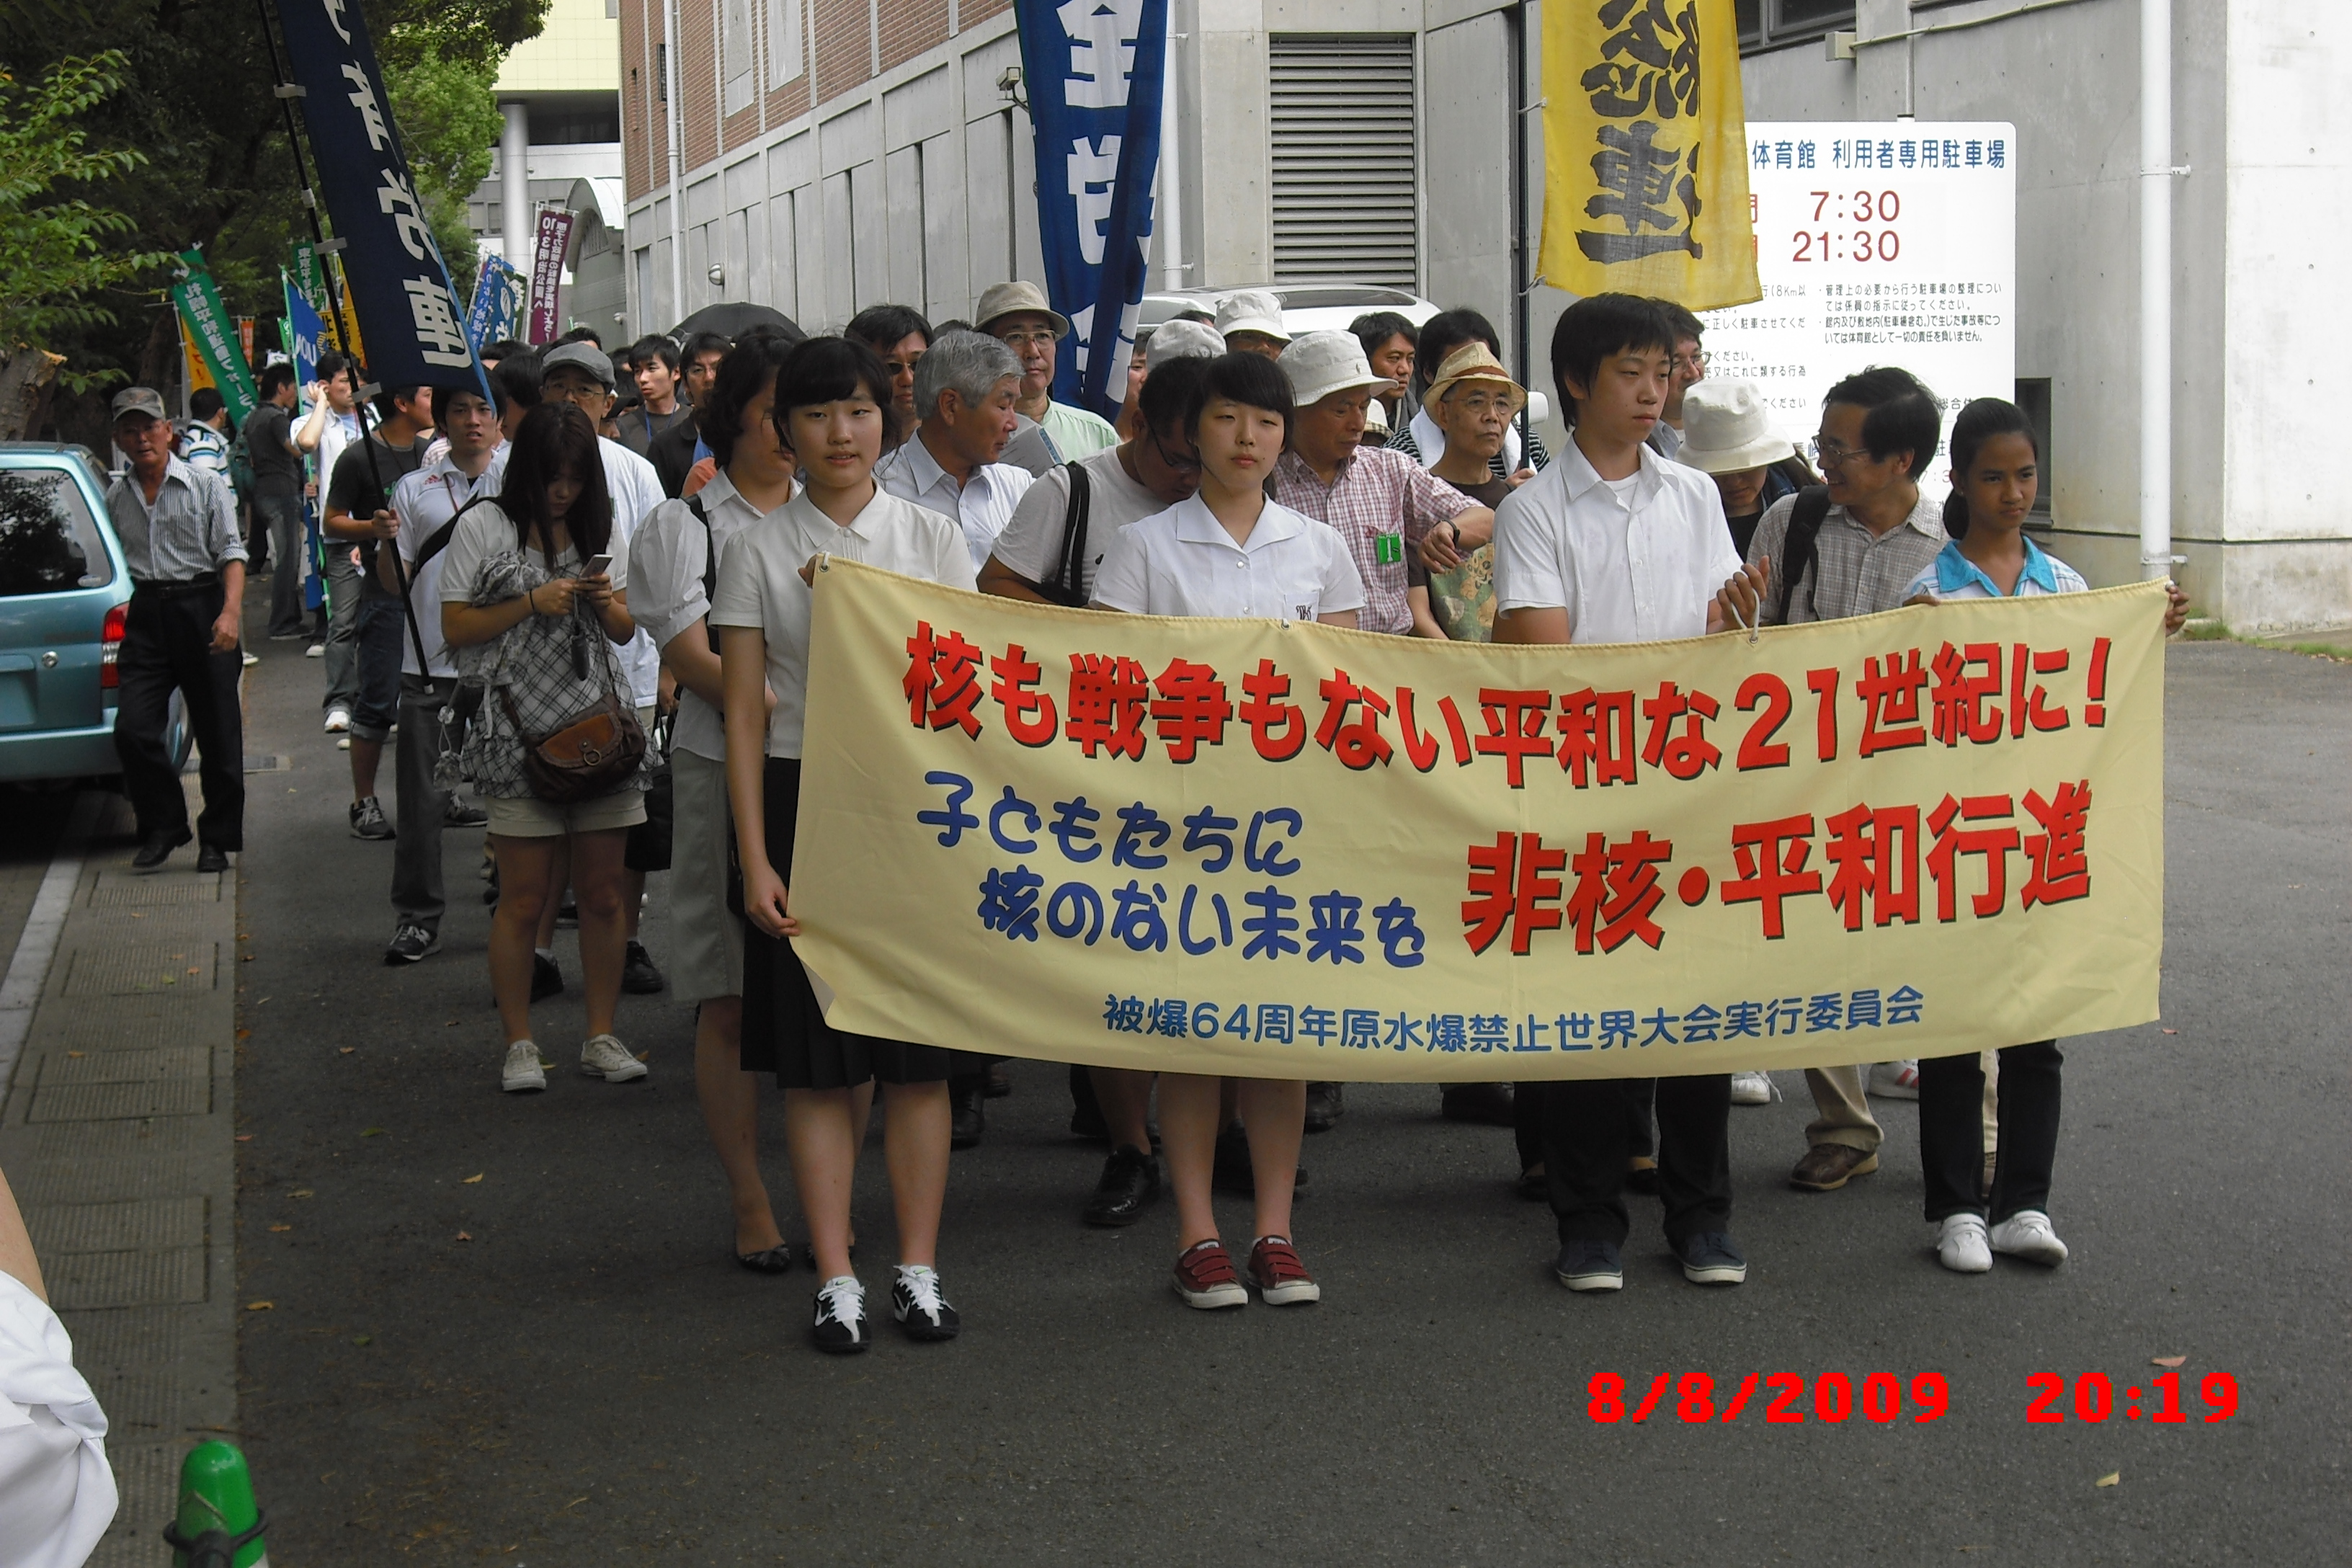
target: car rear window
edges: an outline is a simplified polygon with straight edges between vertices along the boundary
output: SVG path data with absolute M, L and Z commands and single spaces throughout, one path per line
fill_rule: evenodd
M 71 473 L 61 468 L 0 468 L 0 597 L 42 595 L 103 586 L 113 580 L 113 568 L 96 520 Z

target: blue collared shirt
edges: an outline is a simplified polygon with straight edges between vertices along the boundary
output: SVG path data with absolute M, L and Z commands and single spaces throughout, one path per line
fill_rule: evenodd
M 1961 553 L 1958 541 L 1948 542 L 1927 568 L 1917 574 L 1904 591 L 1904 600 L 1922 593 L 1932 593 L 1939 599 L 2019 597 L 2087 591 L 2088 584 L 2072 567 L 2042 552 L 2029 536 L 2023 540 L 2025 561 L 2012 595 L 2003 595 L 1990 577 Z

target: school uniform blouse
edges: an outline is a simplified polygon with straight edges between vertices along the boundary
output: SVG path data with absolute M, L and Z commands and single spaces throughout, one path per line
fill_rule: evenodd
M 1097 570 L 1092 593 L 1094 601 L 1117 611 L 1168 616 L 1313 620 L 1325 614 L 1363 609 L 1366 600 L 1360 576 L 1346 542 L 1332 527 L 1267 500 L 1245 543 L 1238 544 L 1196 495 L 1166 510 L 1130 524 L 1119 532 Z
M 2025 561 L 2013 595 L 2004 595 L 1988 575 L 1961 553 L 1958 540 L 1948 542 L 1928 567 L 1921 571 L 1904 590 L 1898 603 L 1928 592 L 1944 600 L 2033 596 L 2087 591 L 2087 584 L 2072 567 L 2043 552 L 2028 537 L 2023 540 Z

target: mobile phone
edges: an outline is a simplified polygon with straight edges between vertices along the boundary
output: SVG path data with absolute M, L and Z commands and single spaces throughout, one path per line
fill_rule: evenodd
M 607 574 L 614 559 L 613 555 L 608 552 L 596 554 L 584 566 L 581 574 L 582 577 L 597 577 Z

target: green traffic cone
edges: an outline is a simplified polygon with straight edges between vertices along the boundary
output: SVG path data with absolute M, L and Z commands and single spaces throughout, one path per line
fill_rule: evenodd
M 268 1568 L 262 1517 L 257 1506 L 245 1458 L 236 1446 L 212 1439 L 197 1446 L 183 1461 L 175 1526 L 164 1532 L 165 1541 L 174 1548 L 173 1568 Z

